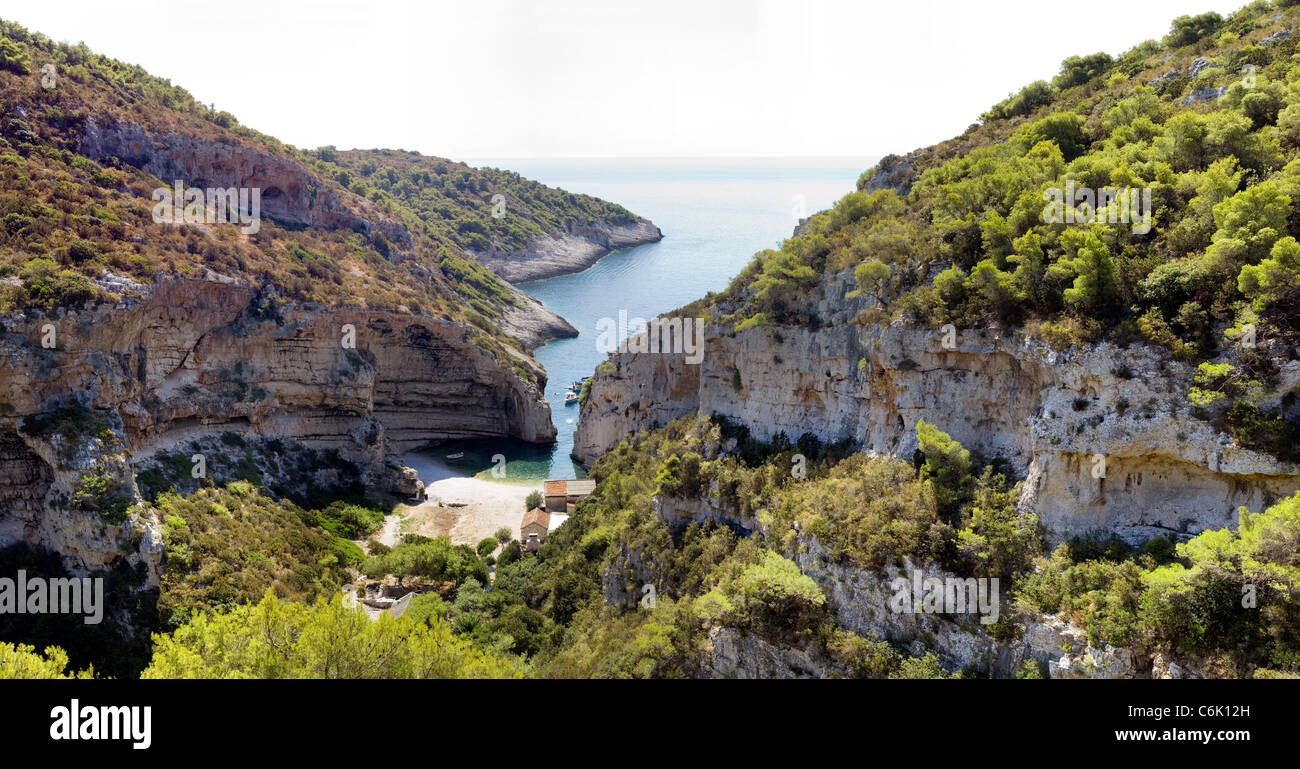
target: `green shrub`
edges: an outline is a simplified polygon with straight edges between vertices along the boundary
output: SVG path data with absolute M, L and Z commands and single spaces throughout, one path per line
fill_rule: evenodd
M 395 619 L 389 614 L 372 621 L 361 611 L 344 607 L 338 599 L 308 604 L 281 601 L 269 592 L 259 603 L 239 606 L 224 614 L 202 613 L 168 634 L 157 637 L 153 658 L 141 678 L 316 678 L 333 679 L 386 678 L 516 678 L 520 675 L 509 662 L 456 637 L 445 623 L 431 615 L 418 622 L 405 616 Z
M 25 45 L 0 36 L 0 68 L 21 75 L 26 75 L 30 73 L 30 55 Z
M 1171 30 L 1165 37 L 1163 41 L 1165 45 L 1174 48 L 1190 45 L 1215 32 L 1223 23 L 1223 17 L 1212 11 L 1195 16 L 1185 15 L 1175 18 L 1172 23 Z
M 1224 431 L 1231 435 L 1243 447 L 1271 454 L 1284 461 L 1300 461 L 1300 426 L 1286 419 L 1280 413 L 1264 411 L 1257 405 L 1248 401 L 1240 401 L 1231 405 L 1222 415 L 1217 424 Z

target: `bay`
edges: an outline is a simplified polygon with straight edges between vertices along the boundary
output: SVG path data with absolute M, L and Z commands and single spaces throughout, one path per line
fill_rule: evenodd
M 549 447 L 507 446 L 495 441 L 490 448 L 465 442 L 467 465 L 486 465 L 489 450 L 522 460 L 509 468 L 511 481 L 584 477 L 584 473 L 570 458 L 579 407 L 564 405 L 564 392 L 570 383 L 590 375 L 607 356 L 596 347 L 597 323 L 603 318 L 617 319 L 620 314 L 648 319 L 725 288 L 758 251 L 776 247 L 792 234 L 798 218 L 824 209 L 855 188 L 857 177 L 876 162 L 871 158 L 639 159 L 483 160 L 472 164 L 507 168 L 548 185 L 618 203 L 659 226 L 665 238 L 659 242 L 616 251 L 582 272 L 521 284 L 521 288 L 567 320 L 581 332 L 577 338 L 554 340 L 534 351 L 550 378 L 545 392 L 558 430 L 557 443 Z

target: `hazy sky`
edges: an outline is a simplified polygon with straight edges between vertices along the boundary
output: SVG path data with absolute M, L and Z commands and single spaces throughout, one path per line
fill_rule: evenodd
M 1103 50 L 1115 55 L 1144 40 L 1163 36 L 1175 15 L 1236 10 L 1245 0 L 993 0 L 982 2 L 959 0 L 649 0 L 637 4 L 606 0 L 462 0 L 215 3 L 106 2 L 102 0 L 0 0 L 0 16 L 61 41 L 83 41 L 96 51 L 137 64 L 188 89 L 198 99 L 234 113 L 243 123 L 298 146 L 391 147 L 456 158 L 574 156 L 863 156 L 908 151 L 958 134 L 989 106 L 1029 81 L 1052 76 L 1064 57 Z

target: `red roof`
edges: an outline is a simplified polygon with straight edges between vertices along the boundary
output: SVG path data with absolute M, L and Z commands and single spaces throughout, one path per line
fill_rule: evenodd
M 545 482 L 545 496 L 561 496 L 566 494 L 567 486 L 567 481 L 563 480 L 549 480 Z

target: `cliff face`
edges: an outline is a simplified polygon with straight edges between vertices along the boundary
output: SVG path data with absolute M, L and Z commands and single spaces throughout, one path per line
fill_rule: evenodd
M 92 98 L 93 87 L 70 87 L 56 95 L 69 103 L 88 98 L 78 119 L 38 127 L 27 139 L 50 142 L 112 171 L 79 194 L 120 204 L 121 226 L 83 229 L 108 266 L 83 265 L 82 273 L 101 290 L 85 307 L 17 310 L 0 317 L 0 545 L 24 540 L 62 553 L 69 568 L 83 573 L 125 563 L 143 563 L 155 584 L 163 561 L 158 522 L 141 496 L 136 477 L 170 467 L 163 455 L 221 452 L 236 455 L 264 477 L 322 488 L 341 478 L 333 453 L 354 468 L 368 492 L 406 496 L 420 493 L 420 483 L 398 460 L 400 454 L 448 438 L 509 437 L 543 443 L 555 440 L 541 366 L 498 334 L 511 335 L 529 349 L 577 330 L 531 297 L 458 259 L 465 252 L 429 236 L 443 221 L 419 221 L 418 212 L 375 204 L 339 168 L 247 131 L 231 131 L 156 104 L 127 114 Z M 265 225 L 251 238 L 201 224 L 186 225 L 184 250 L 174 249 L 173 233 L 151 230 L 147 189 L 178 180 L 188 188 L 258 188 Z M 627 226 L 577 225 L 500 258 L 514 264 L 536 257 L 546 270 L 580 269 L 614 248 L 661 237 L 654 225 L 642 220 Z M 31 282 L 6 269 L 0 288 L 21 296 Z M 568 193 L 554 191 L 532 204 L 546 208 Z M 14 114 L 39 122 L 42 111 L 19 106 Z M 291 248 L 297 232 L 318 252 Z M 291 480 L 262 471 L 291 466 Z M 593 199 L 583 203 L 602 211 L 610 205 Z M 331 305 L 292 297 L 321 296 Z
M 174 180 L 182 180 L 187 187 L 243 187 L 260 189 L 261 215 L 289 227 L 355 231 L 371 236 L 380 234 L 393 245 L 392 261 L 402 264 L 415 242 L 407 227 L 358 194 L 323 182 L 310 170 L 292 158 L 232 142 L 173 131 L 150 132 L 137 123 L 104 117 L 88 119 L 76 145 L 78 152 L 100 163 L 123 162 L 148 172 L 170 187 Z M 502 256 L 515 269 L 544 277 L 585 268 L 611 250 L 631 244 L 660 239 L 658 229 L 644 219 L 628 227 L 612 227 L 600 222 L 551 238 L 538 239 L 537 246 Z M 509 289 L 514 305 L 506 308 L 500 321 L 502 329 L 532 350 L 551 339 L 576 336 L 578 332 L 569 323 L 520 290 Z M 414 262 L 409 268 L 417 277 L 428 279 Z M 582 267 L 565 268 L 586 259 Z
M 936 579 L 942 583 L 956 575 L 903 560 L 901 565 L 890 564 L 880 573 L 835 559 L 815 536 L 801 532 L 784 554 L 821 588 L 837 627 L 864 637 L 887 640 L 917 657 L 933 652 L 945 669 L 1002 678 L 1015 676 L 1032 659 L 1050 678 L 1166 678 L 1203 677 L 1202 673 L 1144 649 L 1091 644 L 1084 629 L 1074 625 L 1063 615 L 1022 615 L 1014 631 L 995 638 L 976 616 L 896 612 L 894 580 L 901 577 L 910 585 L 918 572 L 921 580 Z M 818 645 L 787 638 L 765 638 L 741 627 L 710 626 L 697 663 L 703 677 L 732 678 L 818 678 L 850 676 L 853 672 Z M 666 580 L 659 565 L 626 545 L 601 576 L 606 605 L 635 610 L 642 584 L 653 584 L 670 593 L 680 587 Z M 758 533 L 773 542 L 778 534 L 713 497 L 682 499 L 659 496 L 653 498 L 653 510 L 675 530 L 693 522 L 711 521 L 741 531 Z M 1001 585 L 996 596 L 1004 613 L 1013 611 L 1004 593 L 1010 585 Z
M 1026 481 L 1021 507 L 1036 512 L 1057 538 L 1099 529 L 1112 531 L 1132 542 L 1167 533 L 1192 534 L 1208 528 L 1235 526 L 1238 505 L 1257 511 L 1300 487 L 1300 467 L 1242 448 L 1207 423 L 1191 416 L 1185 394 L 1193 372 L 1189 366 L 1163 361 L 1158 353 L 1141 345 L 1123 349 L 1108 345 L 1057 352 L 1021 334 L 959 329 L 952 349 L 945 349 L 943 335 L 903 324 L 858 326 L 851 321 L 866 301 L 846 298 L 852 278 L 843 274 L 827 282 L 817 311 L 828 322 L 819 329 L 768 326 L 733 333 L 728 327 L 708 326 L 704 361 L 692 367 L 679 355 L 622 353 L 611 357 L 612 369 L 596 375 L 582 408 L 573 456 L 586 464 L 636 430 L 668 422 L 693 411 L 736 418 L 762 439 L 783 431 L 792 439 L 808 431 L 828 442 L 850 437 L 874 453 L 909 459 L 916 447 L 915 428 L 920 418 L 937 425 L 968 448 L 1006 458 Z M 1271 404 L 1300 389 L 1300 366 L 1293 361 L 1285 367 Z
M 153 174 L 167 186 L 177 179 L 192 187 L 231 187 L 259 188 L 262 215 L 286 225 L 332 229 L 354 229 L 368 233 L 376 229 L 399 244 L 410 245 L 412 239 L 405 227 L 381 212 L 366 200 L 349 192 L 338 191 L 324 184 L 305 168 L 290 158 L 243 145 L 175 132 L 150 133 L 137 123 L 115 121 L 111 117 L 87 120 L 77 151 L 98 163 L 114 158 Z
M 84 571 L 107 566 L 120 557 L 144 558 L 157 567 L 156 524 L 145 511 L 121 524 L 108 523 L 100 513 L 79 511 L 69 499 L 85 475 L 110 474 L 110 486 L 136 501 L 132 460 L 180 437 L 199 438 L 232 429 L 293 440 L 314 449 L 334 449 L 361 467 L 364 480 L 375 492 L 391 491 L 403 483 L 399 471 L 386 458 L 440 439 L 507 435 L 536 443 L 553 440 L 555 432 L 544 397 L 545 375 L 533 360 L 521 355 L 503 363 L 475 343 L 477 332 L 453 322 L 404 314 L 285 303 L 269 318 L 253 288 L 233 280 L 166 280 L 117 306 L 100 305 L 79 313 L 4 319 L 0 348 L 0 403 L 8 404 L 0 421 L 0 543 L 27 540 L 64 552 L 71 567 Z M 38 431 L 22 420 L 47 418 L 55 406 L 75 400 L 90 408 L 101 426 L 59 425 Z M 45 350 L 40 341 L 52 325 L 58 347 Z
M 554 338 L 571 338 L 579 335 L 579 331 L 566 320 L 548 309 L 537 300 L 520 290 L 510 286 L 510 291 L 516 302 L 515 306 L 506 308 L 500 321 L 500 325 L 503 331 L 521 342 L 527 350 L 533 350 Z
M 474 255 L 479 261 L 506 281 L 519 283 L 583 271 L 614 250 L 659 241 L 663 236 L 658 226 L 643 218 L 629 224 L 612 224 L 605 222 L 574 223 L 565 230 L 534 237 L 522 250 L 499 250 L 495 248 Z

